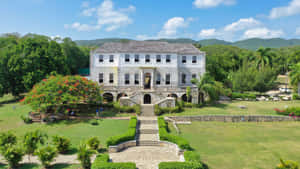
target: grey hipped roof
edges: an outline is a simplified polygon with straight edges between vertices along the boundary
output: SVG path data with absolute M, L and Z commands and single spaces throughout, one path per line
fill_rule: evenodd
M 105 43 L 95 50 L 94 52 L 99 53 L 169 53 L 186 54 L 195 55 L 202 54 L 205 52 L 202 52 L 198 49 L 192 44 L 182 43 L 173 43 L 154 41 L 130 41 L 128 42 L 113 42 Z

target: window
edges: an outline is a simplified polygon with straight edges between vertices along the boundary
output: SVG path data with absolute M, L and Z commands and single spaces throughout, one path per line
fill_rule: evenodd
M 135 62 L 139 62 L 139 55 L 136 54 L 135 57 Z
M 192 59 L 192 63 L 197 63 L 197 56 L 193 56 Z
M 100 73 L 99 76 L 99 83 L 103 83 L 104 81 L 104 77 L 103 73 Z
M 186 63 L 187 62 L 186 58 L 187 60 L 186 56 L 182 56 L 182 63 Z
M 127 54 L 125 56 L 125 62 L 130 62 L 130 56 L 131 55 Z
M 103 58 L 104 58 L 103 55 L 99 55 L 99 61 L 100 63 L 104 61 Z
M 171 61 L 171 56 L 170 55 L 166 55 L 166 63 L 170 63 Z
M 126 85 L 130 84 L 130 75 L 129 74 L 125 74 L 125 83 Z
M 161 55 L 157 55 L 156 58 L 156 62 L 159 63 L 161 62 Z
M 166 74 L 166 83 L 165 81 L 166 85 L 170 85 L 171 74 L 170 76 L 170 74 Z
M 182 84 L 185 84 L 186 82 L 186 74 L 183 73 L 181 76 L 181 80 Z
M 161 83 L 161 77 L 160 73 L 158 73 L 156 79 L 156 85 L 160 85 Z
M 192 74 L 192 79 L 196 79 L 197 77 L 197 75 L 196 74 Z
M 139 74 L 137 72 L 135 75 L 135 85 L 139 85 Z
M 109 75 L 109 83 L 112 83 L 110 84 L 114 83 L 114 75 L 115 74 L 111 73 Z
M 148 63 L 150 62 L 150 55 L 146 55 L 145 58 L 145 62 Z
M 114 62 L 114 55 L 110 55 L 109 58 L 109 62 L 112 63 Z

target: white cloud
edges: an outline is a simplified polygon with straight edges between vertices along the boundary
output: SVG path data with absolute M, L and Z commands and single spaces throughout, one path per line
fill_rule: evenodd
M 137 9 L 135 7 L 131 5 L 127 8 L 116 9 L 114 8 L 114 4 L 112 0 L 104 0 L 99 7 L 95 8 L 86 8 L 82 11 L 82 15 L 90 17 L 93 16 L 97 18 L 97 24 L 93 25 L 86 24 L 82 24 L 78 22 L 76 22 L 70 25 L 65 25 L 65 28 L 69 28 L 78 30 L 79 31 L 87 31 L 98 30 L 102 28 L 103 28 L 107 31 L 112 31 L 124 26 L 131 24 L 134 21 L 129 17 L 129 13 L 133 12 Z
M 257 26 L 261 24 L 259 21 L 251 17 L 249 18 L 244 18 L 240 19 L 236 22 L 234 22 L 226 26 L 225 26 L 224 30 L 227 31 L 236 31 L 245 30 L 245 29 Z
M 174 17 L 170 19 L 169 19 L 164 25 L 162 29 L 159 33 L 158 35 L 162 37 L 169 37 L 174 36 L 176 35 L 179 28 L 183 28 L 188 27 L 189 23 L 192 19 L 185 19 L 181 17 Z
M 253 28 L 255 29 L 250 29 L 244 32 L 244 34 L 243 38 L 272 38 L 280 37 L 285 33 L 281 30 L 271 30 L 267 28 Z
M 269 18 L 270 17 L 272 19 L 276 19 L 282 17 L 290 16 L 298 14 L 300 14 L 300 0 L 293 0 L 287 5 L 289 6 L 285 6 L 274 8 L 271 10 Z
M 207 38 L 216 37 L 219 33 L 215 30 L 217 29 L 202 29 L 200 33 L 198 35 L 199 38 Z
M 300 27 L 299 27 L 297 28 L 296 29 L 296 35 L 300 35 Z
M 193 3 L 195 7 L 200 8 L 210 8 L 218 6 L 223 4 L 224 5 L 233 5 L 237 2 L 234 0 L 195 0 Z

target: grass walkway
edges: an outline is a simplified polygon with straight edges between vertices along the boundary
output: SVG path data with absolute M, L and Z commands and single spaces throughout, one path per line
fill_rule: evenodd
M 200 155 L 203 161 L 208 164 L 211 169 L 269 169 L 274 168 L 279 162 L 280 158 L 292 160 L 296 161 L 300 164 L 300 146 L 299 142 L 300 138 L 300 122 L 287 122 L 265 123 L 232 123 L 210 122 L 194 122 L 190 125 L 179 125 L 181 132 L 180 136 L 186 138 Z
M 234 101 L 230 103 L 224 104 L 220 104 L 211 106 L 207 106 L 200 108 L 185 108 L 184 112 L 175 114 L 166 114 L 163 116 L 182 116 L 203 115 L 277 115 L 275 111 L 274 110 L 275 108 L 284 109 L 286 106 L 291 107 L 296 107 L 294 106 L 300 107 L 300 102 L 299 100 L 297 101 L 291 101 L 267 102 L 263 102 L 241 101 Z M 238 107 L 242 105 L 247 107 L 248 108 L 244 109 L 242 109 Z

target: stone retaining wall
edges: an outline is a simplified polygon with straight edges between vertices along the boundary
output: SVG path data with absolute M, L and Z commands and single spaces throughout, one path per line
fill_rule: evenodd
M 134 147 L 137 146 L 136 140 L 131 140 L 133 141 L 129 141 L 122 143 L 119 144 L 114 146 L 109 146 L 109 148 L 108 152 L 111 153 L 115 153 L 121 151 L 130 147 Z
M 287 116 L 269 116 L 253 115 L 249 116 L 227 115 L 203 115 L 199 116 L 173 116 L 168 118 L 175 120 L 176 121 L 210 121 L 229 122 L 271 122 L 290 121 L 300 121 L 300 119 L 298 118 L 294 118 Z

